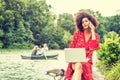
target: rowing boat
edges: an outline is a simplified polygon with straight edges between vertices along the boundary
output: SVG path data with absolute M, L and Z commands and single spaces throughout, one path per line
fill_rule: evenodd
M 31 56 L 21 55 L 22 60 L 23 59 L 57 59 L 58 58 L 58 54 L 53 54 L 55 55 L 45 55 L 47 56 L 43 55 L 42 56 L 40 55 L 33 55 Z

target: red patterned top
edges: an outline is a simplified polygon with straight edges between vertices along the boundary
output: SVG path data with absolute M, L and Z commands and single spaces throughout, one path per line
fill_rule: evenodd
M 99 40 L 100 36 L 97 34 L 95 34 L 96 39 L 94 40 L 92 40 L 92 34 L 86 43 L 85 38 L 84 32 L 76 31 L 73 36 L 73 38 L 70 44 L 70 48 L 85 48 L 86 50 L 86 57 L 89 59 L 88 62 L 89 63 L 92 65 L 92 57 L 93 51 L 99 49 Z M 70 69 L 72 69 L 70 65 L 70 62 L 69 64 L 66 72 L 66 76 L 64 77 L 68 78 L 66 77 L 71 77 L 72 76 L 71 73 L 72 75 L 72 70 Z

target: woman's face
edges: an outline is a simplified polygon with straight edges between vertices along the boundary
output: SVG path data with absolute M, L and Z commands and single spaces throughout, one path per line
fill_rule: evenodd
M 87 19 L 86 17 L 82 19 L 82 25 L 84 30 L 89 28 L 90 20 L 89 22 L 88 17 Z

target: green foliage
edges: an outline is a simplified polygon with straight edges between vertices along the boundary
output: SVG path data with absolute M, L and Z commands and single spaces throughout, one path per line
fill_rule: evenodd
M 103 66 L 106 68 L 111 68 L 111 66 L 117 62 L 120 58 L 120 53 L 119 55 L 120 51 L 120 41 L 119 43 L 120 38 L 118 34 L 114 32 L 109 32 L 108 34 L 104 36 L 104 44 L 103 42 L 100 46 L 101 48 L 102 49 L 98 50 L 98 57 L 100 61 L 99 63 L 101 64 L 100 67 Z
M 100 45 L 101 49 L 97 51 L 99 53 L 97 54 L 100 61 L 97 63 L 97 65 L 100 69 L 103 74 L 105 75 L 106 79 L 107 80 L 120 80 L 120 62 L 119 64 L 120 60 L 120 53 L 119 55 L 120 51 L 120 39 L 119 35 L 115 32 L 111 31 L 113 32 L 110 32 L 106 35 L 104 37 L 104 43 L 103 43 Z
M 58 45 L 56 42 L 52 41 L 53 42 L 48 42 L 49 47 L 52 49 L 60 49 L 59 43 Z
M 62 40 L 64 43 L 64 47 L 69 47 L 70 42 L 72 38 L 72 36 L 68 31 L 64 31 L 64 35 Z
M 47 43 L 49 47 L 50 48 L 54 49 L 63 48 L 63 44 L 64 46 L 62 39 L 64 35 L 64 30 L 63 29 L 58 27 L 54 27 L 53 25 L 48 25 L 50 26 L 47 26 L 43 29 L 41 33 L 41 37 L 40 42 L 43 43 Z
M 106 30 L 109 31 L 113 31 L 120 35 L 120 29 L 119 31 L 120 27 L 120 15 L 113 15 L 115 16 L 107 17 L 106 18 L 107 22 L 105 23 L 106 27 Z
M 14 49 L 29 49 L 33 47 L 33 44 L 27 43 L 28 42 L 25 42 L 21 43 L 14 43 L 7 48 Z
M 39 37 L 40 39 L 42 29 L 46 27 L 48 24 L 49 26 L 49 21 L 53 21 L 51 23 L 55 22 L 54 21 L 53 17 L 50 11 L 49 12 L 50 7 L 51 6 L 47 5 L 45 0 L 29 0 L 28 3 L 28 9 L 24 17 L 26 20 L 27 21 L 29 22 L 31 31 L 33 32 L 33 36 L 35 40 L 39 40 Z
M 62 13 L 64 14 L 60 14 L 57 20 L 57 26 L 59 26 L 63 28 L 65 30 L 71 33 L 72 35 L 74 33 L 75 29 L 73 18 L 72 14 L 66 13 Z
M 3 44 L 1 40 L 0 41 L 0 48 L 2 48 Z
M 0 30 L 0 38 L 3 44 L 3 48 L 16 48 L 17 45 L 17 48 L 27 48 L 26 44 L 27 45 L 32 44 L 34 40 L 38 40 L 41 35 L 40 36 L 43 27 L 44 28 L 49 22 L 49 20 L 53 21 L 53 18 L 49 10 L 50 6 L 47 5 L 45 0 L 4 0 L 0 1 Z M 19 46 L 21 47 L 18 47 Z
M 2 24 L 4 20 L 3 16 L 0 16 L 0 21 Z M 1 29 L 2 25 L 1 23 L 0 27 Z M 0 12 L 1 12 L 1 11 L 0 10 Z
M 3 36 L 3 30 L 0 30 L 0 37 Z
M 106 76 L 105 74 L 107 80 L 120 80 L 120 63 L 117 63 L 117 64 L 113 66 L 111 70 L 106 72 Z
M 50 11 L 51 5 L 47 5 L 46 0 L 0 0 L 0 42 L 1 40 L 0 45 L 3 48 L 14 48 L 14 46 L 18 48 L 27 48 L 27 46 L 33 44 L 34 41 L 36 41 L 40 43 L 41 44 L 48 43 L 48 46 L 53 49 L 53 48 L 58 49 L 58 48 L 62 49 L 69 46 L 69 43 L 71 39 L 71 36 L 75 30 L 75 28 L 72 14 L 66 13 L 60 14 L 58 18 L 57 17 L 54 13 Z M 103 42 L 103 35 L 107 33 L 107 31 L 117 31 L 115 32 L 119 33 L 119 15 L 113 16 L 108 18 L 104 17 L 97 11 L 95 12 L 89 9 L 87 10 L 94 15 L 98 20 L 100 24 L 97 29 L 96 31 L 101 35 L 101 42 Z M 111 60 L 116 55 L 111 55 L 111 58 L 109 59 L 107 60 Z M 112 46 L 116 44 L 111 44 L 108 46 Z M 113 50 L 112 52 L 114 52 Z M 21 47 L 18 47 L 19 46 Z

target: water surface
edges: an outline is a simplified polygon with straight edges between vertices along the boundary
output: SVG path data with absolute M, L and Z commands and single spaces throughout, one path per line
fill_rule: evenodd
M 48 70 L 55 69 L 66 69 L 67 65 L 66 61 L 65 63 L 64 51 L 62 50 L 50 50 L 46 53 L 50 55 L 53 54 L 59 54 L 58 59 L 56 60 L 29 60 L 21 59 L 21 56 L 19 55 L 31 55 L 31 50 L 5 50 L 7 51 L 3 50 L 1 51 L 0 52 L 0 80 L 54 80 L 54 78 L 52 76 L 46 75 L 46 71 Z

